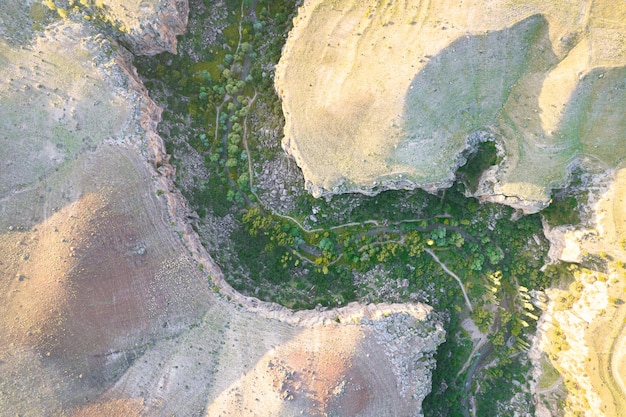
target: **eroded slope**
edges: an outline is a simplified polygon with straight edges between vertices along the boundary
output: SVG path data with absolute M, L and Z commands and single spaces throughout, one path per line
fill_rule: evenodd
M 573 264 L 576 279 L 574 283 L 547 290 L 547 302 L 544 313 L 538 325 L 538 336 L 531 357 L 535 359 L 537 373 L 547 367 L 540 364 L 542 356 L 548 358 L 562 376 L 560 380 L 550 380 L 551 384 L 543 383 L 550 379 L 539 375 L 537 391 L 539 405 L 538 415 L 544 416 L 553 415 L 620 416 L 626 412 L 625 394 L 626 354 L 624 346 L 626 311 L 626 277 L 624 266 L 626 259 L 626 197 L 624 193 L 626 181 L 626 170 L 622 169 L 603 178 L 592 200 L 591 210 L 593 215 L 589 221 L 575 227 L 562 227 L 550 230 L 548 235 L 552 241 L 552 255 Z M 566 399 L 565 408 L 555 402 L 554 392 Z M 564 393 L 562 383 L 566 389 Z

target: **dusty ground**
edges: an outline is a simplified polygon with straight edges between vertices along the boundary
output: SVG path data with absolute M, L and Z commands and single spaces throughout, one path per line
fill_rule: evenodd
M 626 88 L 623 83 L 626 60 L 626 7 L 623 2 L 603 1 L 567 2 L 558 0 L 521 2 L 505 0 L 477 1 L 404 2 L 308 0 L 300 10 L 277 69 L 276 88 L 281 97 L 286 118 L 284 148 L 293 155 L 303 171 L 309 191 L 316 195 L 351 191 L 374 192 L 388 188 L 419 187 L 430 190 L 450 185 L 465 149 L 490 136 L 501 144 L 505 157 L 497 169 L 484 179 L 478 195 L 534 212 L 548 204 L 551 188 L 563 183 L 573 160 L 580 158 L 591 166 L 614 167 L 624 155 L 624 119 L 622 109 L 626 103 Z
M 40 37 L 0 42 L 0 89 L 2 93 L 0 174 L 0 416 L 104 416 L 297 415 L 416 415 L 429 388 L 434 353 L 444 337 L 442 325 L 425 305 L 351 305 L 339 310 L 295 312 L 240 295 L 229 287 L 188 222 L 186 203 L 173 184 L 174 169 L 168 164 L 161 139 L 154 132 L 161 113 L 134 76 L 128 53 L 85 26 L 68 22 L 54 24 Z M 15 12 L 13 3 L 2 3 L 0 12 Z M 29 8 L 24 7 L 17 10 L 27 24 Z

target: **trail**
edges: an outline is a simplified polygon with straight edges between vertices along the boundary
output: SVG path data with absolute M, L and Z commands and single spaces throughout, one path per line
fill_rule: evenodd
M 455 279 L 458 283 L 461 289 L 467 305 L 469 310 L 473 312 L 473 308 L 465 290 L 463 284 L 461 280 L 455 273 L 448 269 L 446 265 L 442 263 L 432 250 L 426 248 L 425 251 L 426 252 L 433 257 L 434 260 L 441 266 L 444 271 Z
M 456 377 L 458 378 L 464 371 L 468 369 L 473 359 L 477 353 L 480 354 L 479 350 L 488 342 L 487 335 L 481 332 L 476 326 L 472 319 L 468 317 L 466 320 L 470 322 L 473 329 L 468 329 L 464 323 L 460 325 L 471 334 L 472 341 L 476 341 L 474 347 L 472 351 L 458 373 Z
M 260 201 L 258 195 L 253 190 L 253 172 L 252 163 L 251 159 L 250 152 L 247 140 L 247 128 L 248 114 L 246 114 L 243 123 L 243 129 L 242 142 L 244 146 L 247 156 L 248 167 L 249 177 L 249 185 L 251 193 L 255 196 L 258 201 Z M 251 99 L 248 104 L 248 110 L 250 110 L 257 97 L 257 93 L 256 88 L 254 95 Z
M 553 383 L 553 384 L 548 387 L 544 388 L 537 388 L 535 392 L 538 396 L 540 394 L 543 395 L 549 394 L 551 393 L 557 389 L 559 389 L 564 379 L 562 375 Z
M 620 329 L 620 335 L 615 341 L 611 351 L 610 357 L 611 371 L 618 385 L 621 389 L 623 393 L 626 393 L 626 383 L 624 375 L 620 372 L 620 364 L 623 360 L 624 355 L 626 355 L 626 348 L 625 341 L 626 337 L 624 331 L 625 325 L 623 324 Z

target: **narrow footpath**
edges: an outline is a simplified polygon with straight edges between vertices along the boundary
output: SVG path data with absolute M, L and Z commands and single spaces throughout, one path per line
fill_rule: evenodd
M 442 263 L 432 250 L 426 248 L 425 251 L 441 266 L 444 271 L 455 279 L 458 283 L 461 289 L 467 305 L 470 311 L 473 312 L 473 308 L 468 297 L 461 280 L 455 273 L 448 269 L 446 265 Z

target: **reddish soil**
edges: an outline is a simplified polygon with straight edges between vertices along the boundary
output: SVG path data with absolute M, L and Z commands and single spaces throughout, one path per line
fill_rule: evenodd
M 144 406 L 143 399 L 129 399 L 127 400 L 116 400 L 108 401 L 86 406 L 79 409 L 72 417 L 109 417 L 116 416 L 133 417 L 146 416 L 142 412 Z
M 44 407 L 67 409 L 85 402 L 85 398 L 105 390 L 141 355 L 150 342 L 176 334 L 199 318 L 209 301 L 209 289 L 198 268 L 185 253 L 182 243 L 163 214 L 162 205 L 151 184 L 146 166 L 134 155 L 104 147 L 88 166 L 79 166 L 84 172 L 71 178 L 73 186 L 80 190 L 76 199 L 57 209 L 49 211 L 47 219 L 29 227 L 14 227 L 0 235 L 0 359 L 6 361 L 4 369 L 16 375 L 24 371 L 23 361 L 33 364 L 41 360 L 40 382 L 30 381 L 25 388 L 11 387 L 8 393 L 9 404 L 16 403 L 16 412 L 29 411 L 29 405 L 20 400 L 29 390 L 42 391 L 41 383 L 57 392 L 42 394 L 40 404 L 33 400 L 32 409 Z M 100 177 L 92 174 L 100 169 L 105 169 Z

